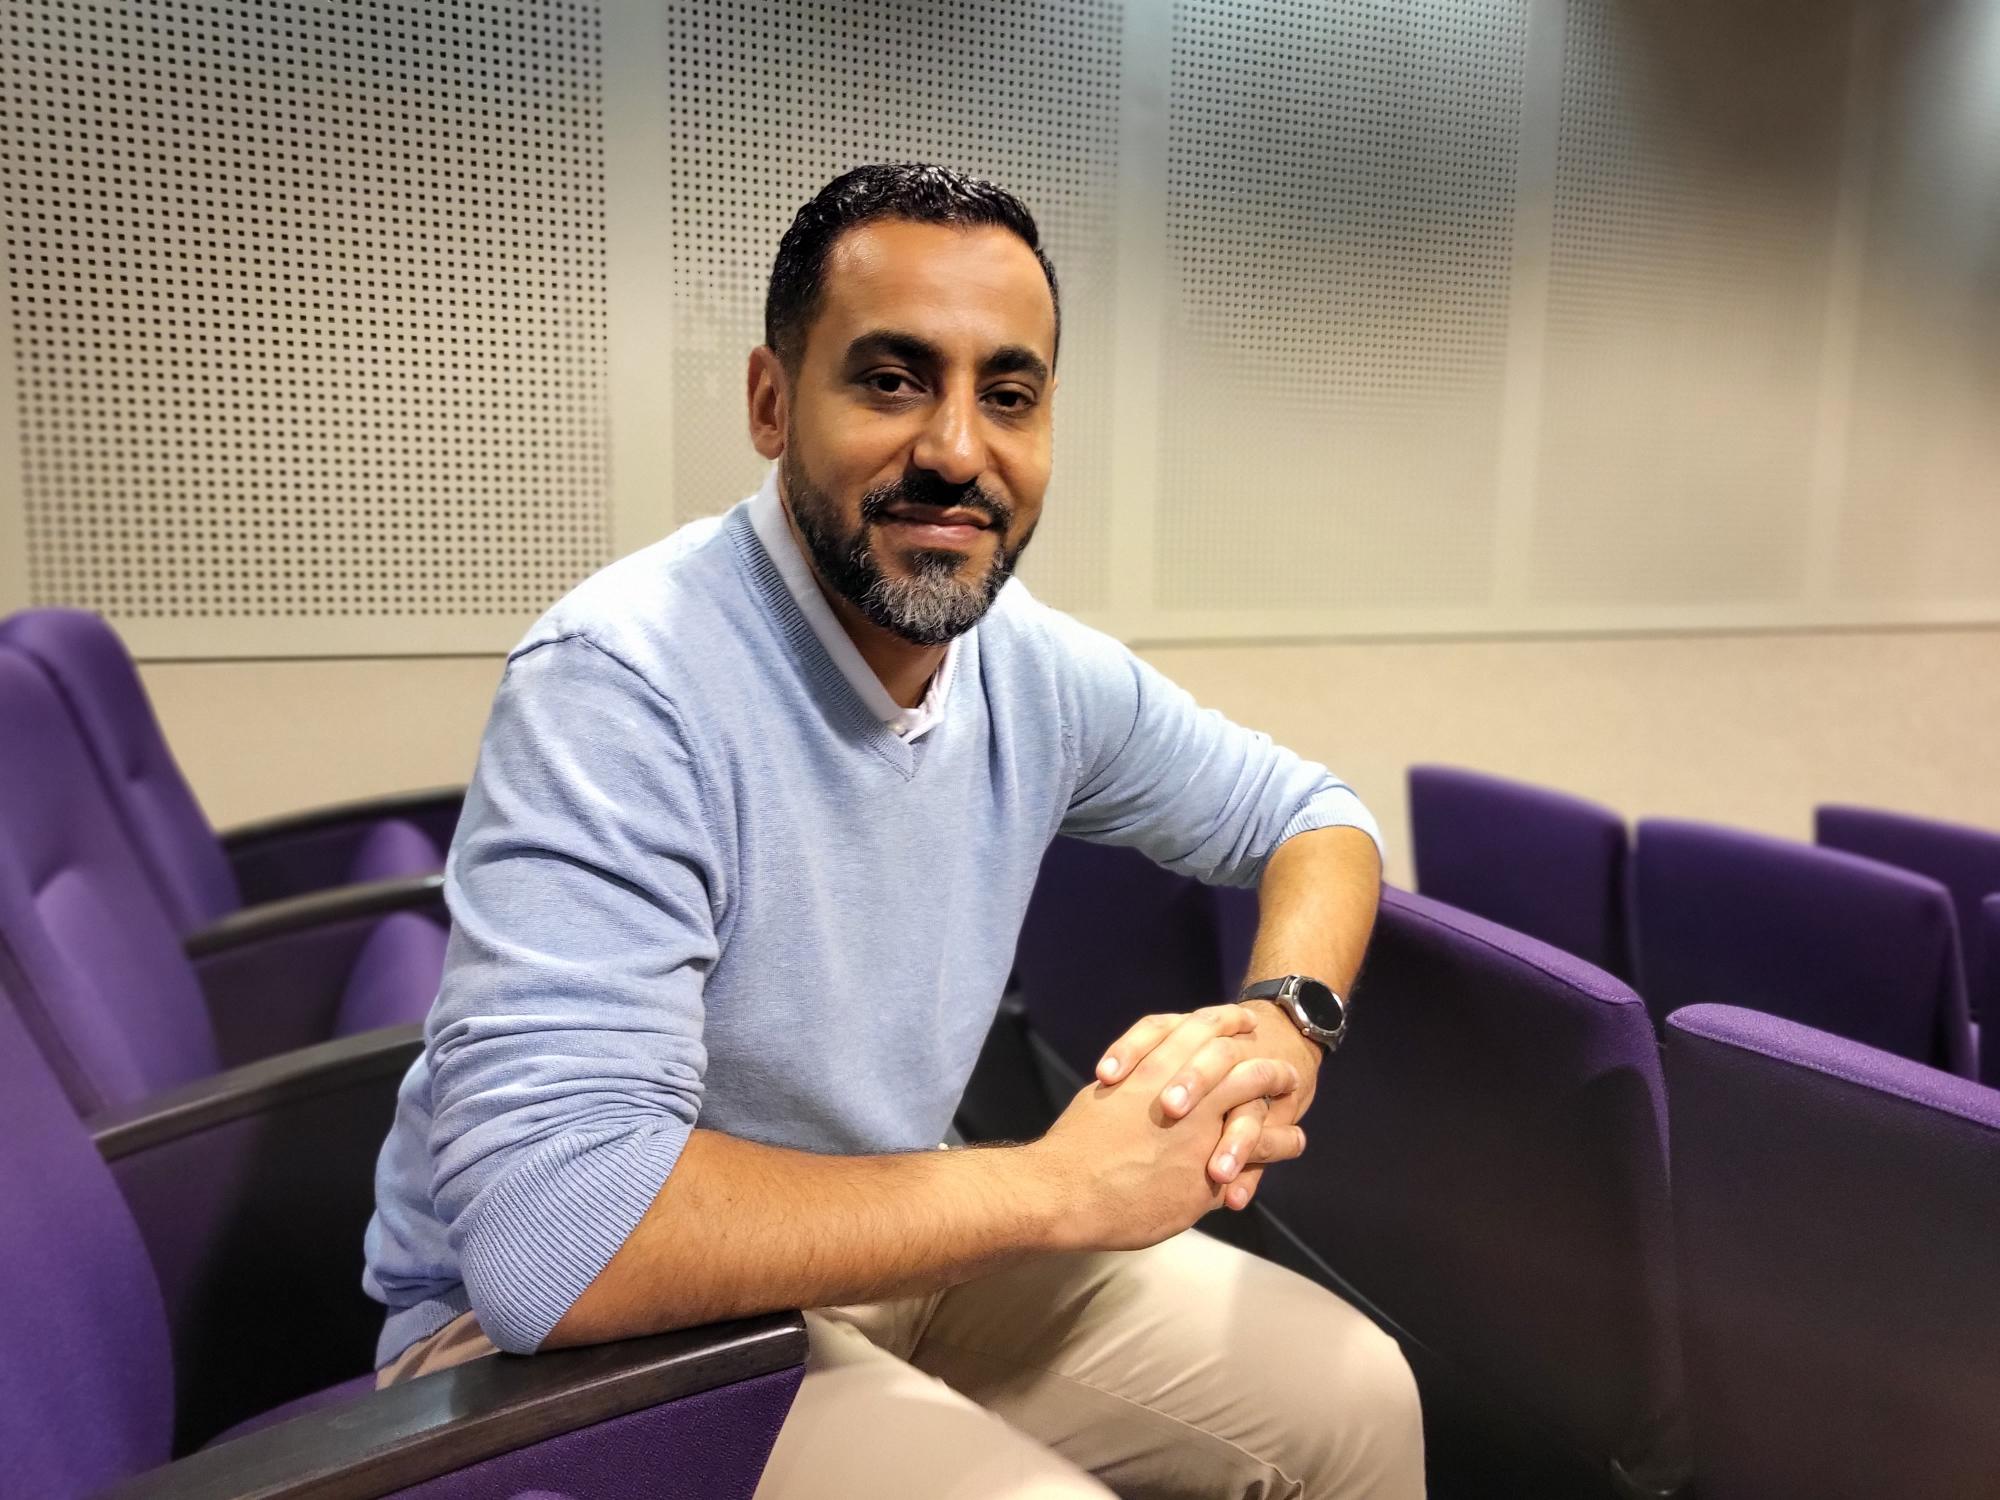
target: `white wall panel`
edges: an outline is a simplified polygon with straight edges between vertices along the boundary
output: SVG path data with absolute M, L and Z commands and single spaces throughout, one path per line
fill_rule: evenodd
M 1509 1 L 1329 5 L 1242 0 L 1179 0 L 1173 12 L 1166 224 L 1170 271 L 1156 597 L 1161 612 L 1237 606 L 1324 609 L 1333 604 L 1449 604 L 1481 601 L 1490 587 L 1497 429 L 1505 364 L 1526 30 L 1526 7 Z
M 605 557 L 605 260 L 599 34 L 596 7 L 578 3 L 375 3 L 343 7 L 275 0 L 80 0 L 64 5 L 4 4 L 6 274 L 15 371 L 20 516 L 30 596 L 105 610 L 143 651 L 234 654 L 469 646 L 529 615 Z
M 1843 592 L 1868 600 L 1992 600 L 2000 588 L 2000 6 L 1956 0 L 1895 15 L 1887 28 L 1870 169 L 1846 502 L 1841 519 L 1839 577 Z
M 743 376 L 777 239 L 797 206 L 836 172 L 866 160 L 938 159 L 1006 182 L 1036 210 L 1065 285 L 1055 485 L 1025 574 L 1043 595 L 1135 640 L 1711 629 L 2000 620 L 2000 23 L 1984 0 L 803 0 L 0 0 L 4 301 L 0 319 L 0 609 L 33 599 L 101 607 L 152 657 L 494 651 L 591 566 L 746 494 L 761 471 L 744 433 Z
M 1796 602 L 1802 591 L 1842 138 L 1840 123 L 1849 30 L 1846 5 L 1817 0 L 1672 4 L 1570 0 L 1564 52 L 1530 596 L 1558 603 Z

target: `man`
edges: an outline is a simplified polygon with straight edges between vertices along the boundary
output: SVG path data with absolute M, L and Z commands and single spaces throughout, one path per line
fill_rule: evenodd
M 806 1307 L 812 1355 L 759 1496 L 1345 1496 L 1400 1500 L 1423 1493 L 1414 1386 L 1393 1342 L 1324 1290 L 1188 1229 L 1208 1209 L 1247 1205 L 1266 1166 L 1298 1155 L 1323 1049 L 1299 1024 L 1332 1026 L 1366 944 L 1380 882 L 1374 825 L 1352 792 L 1326 772 L 1207 712 L 1114 642 L 1038 604 L 1008 578 L 1034 530 L 1049 476 L 1059 325 L 1056 281 L 1027 210 L 1004 191 L 934 167 L 866 167 L 835 180 L 801 211 L 781 244 L 747 381 L 752 441 L 775 465 L 757 497 L 604 570 L 552 609 L 508 660 L 448 868 L 453 930 L 446 975 L 381 1161 L 366 1284 L 390 1309 L 379 1351 L 384 1384 L 501 1348 L 522 1353 L 789 1307 Z M 1003 986 L 1040 857 L 1057 832 L 1134 846 L 1186 874 L 1261 887 L 1253 980 L 1287 979 L 1319 1008 L 1246 1001 L 1134 1024 L 1041 1142 L 939 1152 Z

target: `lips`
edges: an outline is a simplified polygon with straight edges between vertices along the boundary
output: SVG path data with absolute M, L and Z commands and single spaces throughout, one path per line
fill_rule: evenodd
M 884 519 L 915 525 L 952 527 L 965 526 L 982 530 L 990 529 L 991 522 L 987 516 L 978 510 L 960 507 L 941 507 L 907 503 L 899 503 L 888 508 L 884 513 Z

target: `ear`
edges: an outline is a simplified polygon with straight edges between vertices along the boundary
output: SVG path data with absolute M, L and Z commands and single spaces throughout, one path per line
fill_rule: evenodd
M 775 353 L 767 346 L 761 345 L 751 351 L 747 372 L 747 398 L 750 436 L 755 449 L 764 459 L 775 460 L 784 452 L 788 423 L 789 389 L 785 370 Z

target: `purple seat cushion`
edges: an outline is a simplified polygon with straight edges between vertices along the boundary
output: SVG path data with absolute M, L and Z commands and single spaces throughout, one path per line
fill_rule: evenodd
M 28 657 L 0 648 L 0 851 L 0 934 L 21 974 L 14 1001 L 78 1110 L 89 1114 L 214 1072 L 220 1063 L 203 1000 L 182 946 L 130 844 L 113 818 L 74 724 L 47 676 Z
M 335 1035 L 346 1035 L 423 1020 L 435 999 L 443 969 L 447 933 L 438 923 L 423 915 L 401 911 L 384 918 L 363 946 L 347 982 L 335 1022 Z
M 106 1166 L 8 1002 L 21 978 L 0 947 L 0 1200 L 0 1281 L 0 1451 L 6 1467 L 0 1490 L 22 1496 L 82 1496 L 167 1459 L 173 1420 L 173 1385 L 162 1297 L 139 1234 Z
M 385 818 L 369 829 L 356 848 L 345 875 L 345 883 L 359 883 L 432 874 L 443 869 L 444 856 L 431 836 L 412 822 L 398 818 Z
M 83 736 L 89 760 L 175 929 L 183 934 L 207 925 L 238 908 L 241 895 L 213 830 L 170 751 L 132 659 L 112 627 L 98 615 L 74 609 L 33 609 L 0 621 L 0 644 L 28 654 L 52 680 Z
M 789 1369 L 697 1393 L 521 1448 L 395 1493 L 396 1500 L 624 1500 L 643 1495 L 650 1500 L 750 1500 L 801 1381 L 802 1369 Z M 858 1440 L 893 1439 L 893 1434 L 856 1434 Z
M 1639 826 L 1634 871 L 1639 989 L 1659 1019 L 1690 1003 L 1721 1003 L 1761 1010 L 1970 1076 L 1973 1064 L 1959 949 L 1950 899 L 1939 883 L 1859 856 L 1726 828 L 1650 819 Z
M 1318 1149 L 1264 1179 L 1260 1198 L 1361 1295 L 1475 1388 L 1505 1394 L 1600 1460 L 1670 1477 L 1679 1473 L 1678 1372 L 1671 1294 L 1664 1104 L 1654 1034 L 1643 1004 L 1625 984 L 1560 950 L 1430 899 L 1388 889 L 1354 1002 L 1352 1035 L 1328 1069 L 1307 1128 Z
M 1626 883 L 1628 838 L 1623 819 L 1603 807 L 1568 795 L 1483 774 L 1442 766 L 1413 766 L 1409 773 L 1411 831 L 1418 889 L 1423 894 L 1547 942 L 1622 978 L 1630 974 Z
M 2000 1162 L 2000 1092 L 1780 1018 L 1723 1006 L 1691 1006 L 1669 1018 L 1667 1040 L 1677 1238 L 1692 1426 L 1703 1500 L 1759 1500 L 1796 1495 L 1826 1500 L 1993 1495 L 2000 1460 Z
M 2000 832 L 1860 807 L 1822 806 L 1815 813 L 1816 842 L 1913 871 L 1941 882 L 1951 894 L 1958 921 L 1972 1013 L 1980 1015 L 1982 999 L 2000 985 L 2000 949 L 1990 945 L 1983 932 L 1979 909 L 1987 897 L 2000 892 Z

